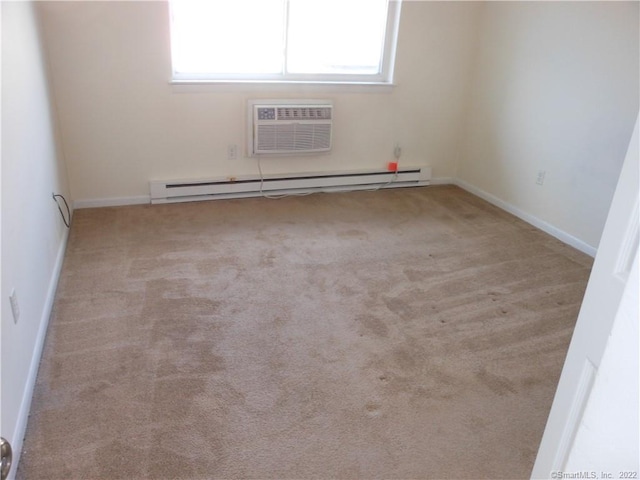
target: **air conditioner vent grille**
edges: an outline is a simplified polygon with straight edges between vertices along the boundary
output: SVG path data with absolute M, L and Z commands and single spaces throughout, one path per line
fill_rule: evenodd
M 325 124 L 298 124 L 294 123 L 283 125 L 258 125 L 257 146 L 257 151 L 268 153 L 268 152 L 303 151 L 319 151 L 330 148 L 331 144 L 331 125 Z
M 332 109 L 329 107 L 281 107 L 277 109 L 277 120 L 283 120 L 287 121 L 292 120 L 330 120 L 332 117 Z

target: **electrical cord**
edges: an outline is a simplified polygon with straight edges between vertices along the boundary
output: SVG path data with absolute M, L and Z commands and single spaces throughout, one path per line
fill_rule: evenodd
M 390 185 L 395 182 L 398 178 L 399 170 L 399 163 L 402 151 L 401 147 L 397 143 L 394 149 L 395 164 L 395 168 L 393 171 L 393 175 L 388 182 L 379 185 L 371 189 L 367 189 L 364 191 L 377 191 Z
M 53 200 L 56 202 L 64 223 L 67 228 L 70 228 L 71 214 L 68 204 L 66 200 L 63 195 L 53 193 L 52 196 Z M 67 217 L 66 218 L 60 206 L 60 204 L 57 197 L 62 198 L 62 199 L 66 208 L 67 213 Z
M 264 176 L 261 165 L 261 159 L 258 155 L 257 161 L 260 179 L 260 189 L 259 191 L 262 197 L 270 199 L 279 199 L 294 196 L 307 196 L 316 193 L 328 193 L 326 190 L 317 190 L 301 193 L 292 193 L 277 195 L 269 195 L 264 190 Z M 399 169 L 399 161 L 401 156 L 402 150 L 400 146 L 397 143 L 394 148 L 395 165 L 395 169 L 392 176 L 388 182 L 379 185 L 371 189 L 362 189 L 362 191 L 377 191 L 392 184 L 398 179 Z
M 393 174 L 391 178 L 387 182 L 370 189 L 366 189 L 363 191 L 377 191 L 390 185 L 396 181 L 398 177 L 398 164 L 396 161 L 395 171 L 394 169 Z
M 327 193 L 322 190 L 314 191 L 299 193 L 292 193 L 276 195 L 271 195 L 267 194 L 264 190 L 264 177 L 261 165 L 261 158 L 258 156 L 257 161 L 260 178 L 260 193 L 264 198 L 271 199 L 279 199 L 288 197 L 293 196 L 306 196 L 310 195 L 314 193 Z

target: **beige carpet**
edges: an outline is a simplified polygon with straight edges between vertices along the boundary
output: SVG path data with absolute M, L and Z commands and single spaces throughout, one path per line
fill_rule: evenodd
M 338 194 L 322 194 L 278 200 L 255 199 L 81 210 L 76 211 L 41 365 L 18 479 L 329 478 L 529 478 L 591 267 L 590 258 L 458 188 L 447 186 Z

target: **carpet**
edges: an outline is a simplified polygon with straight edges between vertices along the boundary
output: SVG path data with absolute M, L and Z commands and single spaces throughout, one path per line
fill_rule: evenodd
M 271 200 L 260 198 L 163 205 L 148 205 L 76 210 L 37 380 L 18 479 L 399 478 L 529 478 L 592 265 L 592 259 L 484 201 L 452 185 L 421 188 L 327 194 Z

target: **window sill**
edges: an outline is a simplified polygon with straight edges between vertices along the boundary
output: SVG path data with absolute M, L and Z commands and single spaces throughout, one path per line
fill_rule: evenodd
M 169 82 L 174 93 L 196 93 L 230 91 L 284 91 L 317 92 L 322 91 L 352 93 L 391 93 L 396 85 L 392 83 L 380 82 L 354 82 L 306 81 L 273 81 L 251 80 L 196 80 L 174 79 Z

